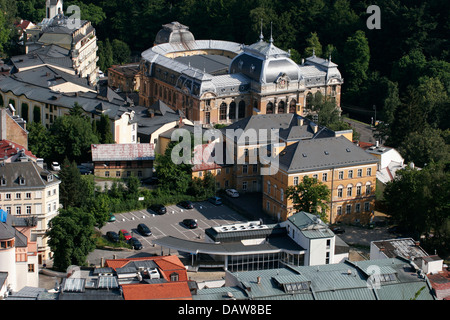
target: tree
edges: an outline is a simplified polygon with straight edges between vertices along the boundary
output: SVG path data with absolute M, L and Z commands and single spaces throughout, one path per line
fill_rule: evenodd
M 295 186 L 289 186 L 286 191 L 287 198 L 293 201 L 293 206 L 296 211 L 303 211 L 314 214 L 319 215 L 324 222 L 328 221 L 326 213 L 330 199 L 331 192 L 326 185 L 320 182 L 315 178 L 311 178 L 307 176 L 304 176 L 302 182 Z
M 131 53 L 129 46 L 124 42 L 120 40 L 116 39 L 115 38 L 112 42 L 112 48 L 113 56 L 112 54 L 113 62 L 112 64 L 117 64 L 121 65 L 129 62 Z
M 72 207 L 67 209 L 60 209 L 60 213 L 50 221 L 50 227 L 46 234 L 49 239 L 48 243 L 53 253 L 53 266 L 56 270 L 65 271 L 69 266 L 74 265 L 82 266 L 85 265 L 87 255 L 95 249 L 95 241 L 92 236 L 93 235 L 95 220 L 93 216 L 81 209 Z
M 321 57 L 322 55 L 322 46 L 320 43 L 319 38 L 316 32 L 313 32 L 309 34 L 311 35 L 306 39 L 307 46 L 304 51 L 304 57 L 309 57 L 313 55 L 313 52 L 316 56 Z
M 98 144 L 99 140 L 92 130 L 90 119 L 83 114 L 81 114 L 81 107 L 75 105 L 69 115 L 65 115 L 57 118 L 56 119 L 50 128 L 50 134 L 54 137 L 53 142 L 53 156 L 61 163 L 66 156 L 71 161 L 75 161 L 78 163 L 86 162 L 90 160 L 91 144 Z
M 444 139 L 444 132 L 441 130 L 428 127 L 420 131 L 411 132 L 399 146 L 399 151 L 407 162 L 414 162 L 415 165 L 422 167 L 432 162 L 439 162 L 441 161 L 446 162 L 450 161 L 450 145 L 448 145 Z
M 27 125 L 28 135 L 28 146 L 30 151 L 37 156 L 42 158 L 48 162 L 49 162 L 52 155 L 53 137 L 49 134 L 49 130 L 43 125 L 39 122 L 33 122 Z
M 354 94 L 358 92 L 358 88 L 361 87 L 364 82 L 368 77 L 370 54 L 369 44 L 364 32 L 364 31 L 358 29 L 353 36 L 349 37 L 345 43 L 343 52 L 344 66 L 344 78 L 347 78 L 348 91 Z
M 384 192 L 384 203 L 387 209 L 387 213 L 391 216 L 395 223 L 403 226 L 412 233 L 415 238 L 419 239 L 421 235 L 425 235 L 425 243 L 429 243 L 430 249 L 438 249 L 449 252 L 447 242 L 450 237 L 450 173 L 445 170 L 445 165 L 441 164 L 431 164 L 420 170 L 414 169 L 409 166 L 404 169 L 397 171 L 396 178 L 392 181 L 387 183 Z
M 60 191 L 60 201 L 64 209 L 71 207 L 81 207 L 86 200 L 90 198 L 91 194 L 93 193 L 93 189 L 89 188 L 86 181 L 83 180 L 75 162 L 70 162 L 66 157 L 60 170 L 59 175 L 61 182 L 59 189 Z
M 159 188 L 165 191 L 170 194 L 186 194 L 191 182 L 192 178 L 192 165 L 181 163 L 183 164 L 176 165 L 172 160 L 171 153 L 172 155 L 172 150 L 177 143 L 178 142 L 171 142 L 163 155 L 157 154 L 156 157 L 156 172 L 158 177 L 159 183 Z
M 111 129 L 111 122 L 109 118 L 106 114 L 102 114 L 100 118 L 97 122 L 96 126 L 98 138 L 101 144 L 110 144 L 115 143 Z

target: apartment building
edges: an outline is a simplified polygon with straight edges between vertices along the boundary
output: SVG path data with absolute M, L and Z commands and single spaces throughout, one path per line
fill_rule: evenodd
M 36 242 L 38 251 L 38 263 L 43 264 L 46 260 L 50 259 L 52 254 L 47 242 L 48 240 L 45 236 L 50 220 L 58 214 L 59 204 L 59 188 L 60 180 L 55 177 L 52 173 L 42 168 L 36 162 L 25 160 L 17 162 L 7 163 L 4 162 L 0 164 L 0 208 L 15 217 L 22 217 L 29 218 L 36 223 L 36 227 L 31 232 L 31 237 L 30 241 Z

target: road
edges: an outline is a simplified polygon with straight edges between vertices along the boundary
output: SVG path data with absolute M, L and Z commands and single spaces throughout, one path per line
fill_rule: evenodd
M 371 125 L 347 118 L 345 118 L 344 121 L 350 124 L 353 129 L 357 131 L 360 135 L 360 139 L 359 140 L 363 142 L 375 143 L 376 141 L 373 135 L 373 131 Z

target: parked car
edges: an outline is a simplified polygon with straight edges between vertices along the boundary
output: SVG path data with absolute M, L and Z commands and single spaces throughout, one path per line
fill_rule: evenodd
M 82 175 L 87 175 L 92 174 L 92 172 L 89 168 L 82 165 L 77 165 L 77 167 Z
M 220 205 L 222 205 L 222 199 L 220 197 L 214 196 L 216 197 L 211 197 L 207 200 L 211 203 L 217 206 Z
M 144 236 L 151 236 L 152 234 L 152 233 L 148 226 L 143 223 L 139 223 L 141 224 L 138 224 L 137 229 L 140 234 Z
M 115 214 L 114 216 L 111 212 L 110 215 L 108 222 L 112 222 L 116 221 L 116 219 Z
M 194 229 L 198 227 L 198 225 L 196 221 L 197 220 L 191 219 L 184 219 L 182 222 L 185 226 L 191 229 Z
M 179 203 L 180 206 L 186 209 L 193 209 L 194 207 L 192 202 L 190 201 L 183 201 Z
M 151 210 L 158 214 L 165 214 L 167 211 L 166 207 L 164 205 L 156 204 L 150 207 Z
M 106 234 L 107 239 L 112 242 L 119 242 L 119 236 L 116 232 L 112 231 L 108 231 Z
M 237 190 L 233 189 L 226 189 L 226 194 L 231 197 L 236 198 L 234 197 L 239 197 L 239 194 Z
M 60 171 L 61 167 L 60 169 L 60 166 L 58 162 L 52 162 L 51 167 L 53 171 Z
M 126 230 L 125 229 L 121 229 L 119 232 L 119 235 L 123 235 L 126 241 L 130 240 L 132 237 L 130 233 Z
M 341 234 L 345 233 L 345 229 L 339 226 L 334 226 L 330 228 L 331 231 L 336 234 Z
M 141 243 L 137 238 L 133 237 L 128 240 L 128 242 L 131 246 L 132 244 L 133 249 L 138 250 L 144 249 L 143 248 L 143 247 Z

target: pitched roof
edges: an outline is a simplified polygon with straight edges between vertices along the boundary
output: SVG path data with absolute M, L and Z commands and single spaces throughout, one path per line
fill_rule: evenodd
M 95 144 L 91 145 L 92 157 L 92 161 L 126 161 L 149 160 L 154 160 L 155 156 L 154 149 L 154 144 L 150 143 L 142 143 L 144 144 L 136 143 L 131 143 L 129 144 Z
M 35 159 L 37 158 L 32 152 L 28 150 L 23 146 L 13 142 L 9 140 L 0 140 L 0 158 L 4 159 L 13 156 L 17 154 L 20 154 L 21 150 L 25 150 L 23 151 L 26 156 L 31 157 Z
M 304 172 L 341 167 L 377 163 L 378 159 L 355 145 L 342 135 L 338 137 L 331 137 L 319 139 L 302 140 L 288 146 L 280 152 L 279 159 L 280 168 L 289 173 Z
M 4 163 L 0 168 L 0 177 L 4 177 L 6 181 L 6 185 L 1 187 L 4 189 L 24 189 L 40 187 L 44 188 L 45 187 L 54 183 L 60 183 L 60 180 L 55 178 L 49 179 L 46 178 L 52 173 L 42 168 L 34 162 L 30 161 L 27 162 L 20 162 Z M 19 177 L 25 178 L 22 185 L 19 180 Z
M 181 282 L 170 282 L 147 284 L 123 284 L 122 287 L 123 292 L 124 300 L 192 300 L 192 296 L 187 281 Z

